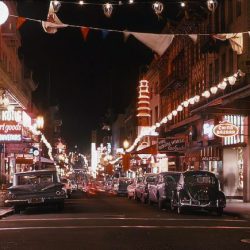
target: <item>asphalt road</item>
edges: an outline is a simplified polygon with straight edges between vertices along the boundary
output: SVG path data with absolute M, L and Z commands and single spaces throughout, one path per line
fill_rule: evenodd
M 224 215 L 220 217 L 203 212 L 187 212 L 183 215 L 179 215 L 167 209 L 159 211 L 158 207 L 141 204 L 133 200 L 129 200 L 124 197 L 117 197 L 110 195 L 99 194 L 87 196 L 79 193 L 75 193 L 72 198 L 67 200 L 64 211 L 60 213 L 56 212 L 53 208 L 36 208 L 28 209 L 20 214 L 7 217 L 0 220 L 0 249 L 16 249 L 20 250 L 47 249 L 65 249 L 69 250 L 78 249 L 107 249 L 111 250 L 116 249 L 141 249 L 145 250 L 150 249 L 197 249 L 201 250 L 206 249 L 250 249 L 250 244 L 242 242 L 243 239 L 250 239 L 250 221 Z

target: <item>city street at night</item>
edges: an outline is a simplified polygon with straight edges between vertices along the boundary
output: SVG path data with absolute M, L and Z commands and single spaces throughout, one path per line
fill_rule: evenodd
M 66 201 L 65 208 L 60 214 L 50 209 L 28 209 L 19 215 L 12 215 L 0 220 L 0 249 L 113 249 L 209 249 L 249 249 L 249 244 L 241 242 L 241 239 L 250 239 L 250 221 L 227 215 L 220 217 L 204 212 L 188 212 L 182 215 L 178 215 L 168 209 L 159 211 L 158 207 L 139 203 L 134 200 L 129 200 L 125 197 L 118 197 L 104 193 L 86 196 L 76 192 L 72 197 Z

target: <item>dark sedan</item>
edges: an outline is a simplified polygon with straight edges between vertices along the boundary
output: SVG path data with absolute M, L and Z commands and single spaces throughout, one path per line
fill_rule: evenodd
M 206 171 L 186 171 L 180 175 L 179 179 L 177 183 L 176 189 L 173 193 L 173 196 L 171 200 L 171 205 L 172 209 L 177 208 L 177 212 L 180 214 L 186 208 L 201 209 L 205 209 L 211 211 L 216 211 L 218 215 L 222 215 L 224 209 L 226 205 L 226 199 L 224 193 L 220 189 L 219 181 L 213 173 Z
M 39 170 L 35 171 L 15 173 L 14 177 L 13 184 L 9 189 L 8 197 L 5 202 L 6 204 L 14 206 L 16 214 L 27 207 L 35 206 L 54 205 L 59 209 L 57 210 L 62 210 L 64 205 L 64 200 L 66 197 L 66 193 L 64 189 L 63 190 L 63 185 L 60 181 L 56 171 L 54 170 Z

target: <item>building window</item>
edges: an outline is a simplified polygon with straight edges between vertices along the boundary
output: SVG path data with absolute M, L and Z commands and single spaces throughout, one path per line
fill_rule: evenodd
M 208 86 L 214 85 L 213 84 L 213 66 L 211 62 L 209 65 L 209 81 Z
M 158 113 L 158 106 L 156 106 L 155 109 L 155 123 L 158 122 L 158 116 L 159 118 Z
M 228 0 L 228 24 L 231 24 L 233 21 L 233 0 Z
M 221 57 L 221 71 L 223 78 L 225 76 L 226 72 L 226 55 L 224 52 Z
M 225 137 L 223 140 L 223 144 L 226 145 L 230 145 L 239 143 L 243 143 L 244 141 L 244 117 L 239 115 L 226 115 L 225 117 L 224 115 L 224 120 L 229 122 L 237 126 L 239 129 L 238 135 L 237 135 L 230 137 Z
M 219 83 L 219 59 L 216 59 L 215 62 L 215 75 L 214 73 L 215 78 L 216 79 L 214 79 L 216 84 Z
M 237 17 L 241 16 L 241 9 L 242 3 L 241 5 L 241 0 L 236 0 L 236 15 Z

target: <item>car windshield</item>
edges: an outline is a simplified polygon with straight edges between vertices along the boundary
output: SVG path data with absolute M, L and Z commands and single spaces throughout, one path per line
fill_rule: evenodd
M 185 183 L 188 185 L 193 185 L 191 186 L 198 185 L 215 185 L 217 184 L 217 180 L 214 176 L 210 175 L 189 175 L 185 176 Z
M 49 184 L 53 183 L 53 174 L 51 173 L 48 173 L 44 174 L 38 174 L 40 175 L 35 174 L 23 175 L 19 175 L 17 179 L 17 185 L 21 185 L 38 184 Z

